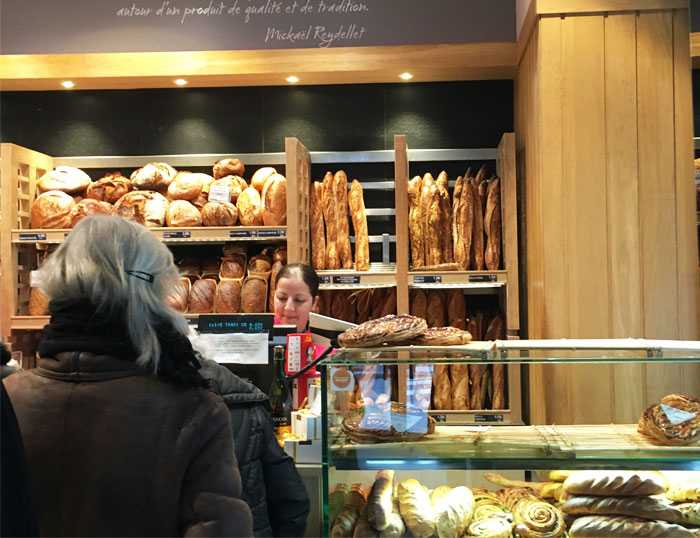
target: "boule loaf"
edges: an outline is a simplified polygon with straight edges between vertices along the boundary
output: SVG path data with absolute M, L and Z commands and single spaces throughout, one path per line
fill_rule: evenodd
M 250 187 L 255 188 L 260 193 L 262 193 L 265 183 L 269 177 L 277 173 L 275 168 L 269 167 L 262 167 L 255 172 L 252 177 L 250 183 Z M 242 175 L 241 173 L 236 175 Z
M 259 226 L 263 225 L 260 194 L 258 190 L 252 187 L 248 187 L 239 195 L 237 202 L 238 217 L 242 226 Z
M 230 175 L 243 176 L 245 171 L 245 167 L 242 161 L 236 158 L 228 158 L 217 161 L 213 166 L 213 177 L 216 179 Z
M 192 227 L 201 226 L 202 222 L 202 217 L 199 210 L 187 200 L 175 200 L 168 205 L 166 212 L 166 223 L 168 227 Z
M 167 192 L 168 187 L 177 173 L 175 169 L 166 163 L 159 162 L 147 163 L 147 164 L 133 172 L 130 178 L 133 187 L 138 190 L 155 191 L 162 193 Z
M 70 211 L 70 227 L 74 227 L 78 222 L 88 215 L 99 214 L 110 215 L 112 211 L 112 206 L 108 203 L 89 198 L 85 198 L 73 206 Z
M 228 189 L 229 197 L 228 201 L 236 205 L 239 196 L 247 186 L 247 185 L 243 179 L 237 176 L 226 176 L 215 180 L 209 185 L 206 196 L 214 198 L 212 191 L 216 191 L 222 189 Z M 225 200 L 217 200 L 220 201 L 227 201 Z
M 200 196 L 204 187 L 204 183 L 199 176 L 188 171 L 178 171 L 169 185 L 167 189 L 167 195 L 170 200 L 194 200 Z
M 68 194 L 62 191 L 48 191 L 39 195 L 34 201 L 31 207 L 30 214 L 31 227 L 35 229 L 47 228 L 48 229 L 56 229 L 69 228 L 71 224 L 71 211 L 76 204 L 75 200 Z
M 287 218 L 286 189 L 286 177 L 275 173 L 268 178 L 265 183 L 263 188 L 261 200 L 261 208 L 263 223 L 266 226 L 286 226 Z
M 237 253 L 230 253 L 232 254 L 225 255 L 220 266 L 220 278 L 225 279 L 239 279 L 245 277 L 245 270 L 246 260 L 245 255 Z
M 203 226 L 232 226 L 236 224 L 238 217 L 238 210 L 234 204 L 227 202 L 223 202 L 211 201 L 204 204 L 200 211 Z
M 37 186 L 40 192 L 57 191 L 61 191 L 70 194 L 76 194 L 85 190 L 91 184 L 91 177 L 78 168 L 67 166 L 59 166 L 54 170 L 47 172 L 38 179 Z
M 148 227 L 161 227 L 165 225 L 166 212 L 169 204 L 168 200 L 159 192 L 142 190 L 128 192 L 115 203 L 113 210 L 113 214 L 139 223 Z
M 107 174 L 100 179 L 87 185 L 86 196 L 88 198 L 113 204 L 126 193 L 132 190 L 131 181 L 123 176 L 118 171 L 110 174 Z

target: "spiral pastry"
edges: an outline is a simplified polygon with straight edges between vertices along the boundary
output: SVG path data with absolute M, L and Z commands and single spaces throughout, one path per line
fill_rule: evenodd
M 514 530 L 518 535 L 529 538 L 556 538 L 564 534 L 566 530 L 563 513 L 557 508 L 543 501 L 531 501 L 524 499 L 519 502 L 515 508 L 514 513 L 514 517 L 515 521 Z
M 497 497 L 495 493 L 489 490 L 483 488 L 475 487 L 469 487 L 473 494 L 475 502 L 475 506 L 495 504 L 498 505 L 502 505 L 501 500 Z
M 476 507 L 473 514 L 473 520 L 482 519 L 495 516 L 502 517 L 513 523 L 513 516 L 510 510 L 501 504 L 482 504 Z
M 469 536 L 473 536 L 481 538 L 510 538 L 512 533 L 512 524 L 507 518 L 498 516 L 493 516 L 472 521 L 468 528 L 467 533 Z
M 514 511 L 516 506 L 523 500 L 532 501 L 540 501 L 541 499 L 530 487 L 511 486 L 498 490 L 496 493 L 501 502 L 511 510 Z

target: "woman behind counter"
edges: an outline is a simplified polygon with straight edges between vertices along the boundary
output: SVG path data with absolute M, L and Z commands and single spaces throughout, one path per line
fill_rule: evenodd
M 50 298 L 51 319 L 40 342 L 38 368 L 9 375 L 4 381 L 17 415 L 27 453 L 32 494 L 43 536 L 252 536 L 251 512 L 241 498 L 241 480 L 236 464 L 229 414 L 223 402 L 208 391 L 187 336 L 187 321 L 163 302 L 179 277 L 170 252 L 147 228 L 114 216 L 89 216 L 79 222 L 43 267 L 41 288 Z
M 296 263 L 286 265 L 279 271 L 276 281 L 274 304 L 275 314 L 275 324 L 296 325 L 298 333 L 305 333 L 309 331 L 309 315 L 317 306 L 319 299 L 319 279 L 314 269 L 306 264 Z

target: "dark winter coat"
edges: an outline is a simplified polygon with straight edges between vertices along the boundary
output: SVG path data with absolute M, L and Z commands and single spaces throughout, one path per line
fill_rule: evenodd
M 163 381 L 143 372 L 133 361 L 86 352 L 67 351 L 39 361 L 38 368 L 13 374 L 4 380 L 18 419 L 27 454 L 33 501 L 39 517 L 42 536 L 252 536 L 251 511 L 241 499 L 241 483 L 234 452 L 228 409 L 220 399 L 202 387 L 187 387 Z
M 309 509 L 309 498 L 304 485 L 296 469 L 293 459 L 285 453 L 276 440 L 270 415 L 266 407 L 269 398 L 254 386 L 241 379 L 225 367 L 211 360 L 201 360 L 201 375 L 211 381 L 210 390 L 222 397 L 229 409 L 236 448 L 236 455 L 243 485 L 243 498 L 248 504 L 253 514 L 254 536 L 299 537 L 304 535 Z

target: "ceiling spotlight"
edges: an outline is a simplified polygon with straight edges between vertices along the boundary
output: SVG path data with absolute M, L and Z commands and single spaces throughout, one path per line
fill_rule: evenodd
M 179 79 L 174 80 L 174 83 L 179 86 L 183 86 L 187 84 L 189 82 L 186 80 L 181 78 L 177 78 Z
M 61 86 L 62 86 L 67 89 L 73 88 L 75 84 L 71 81 L 68 80 L 66 81 L 61 82 Z
M 290 83 L 295 83 L 299 82 L 299 78 L 293 75 L 288 77 L 285 80 Z

